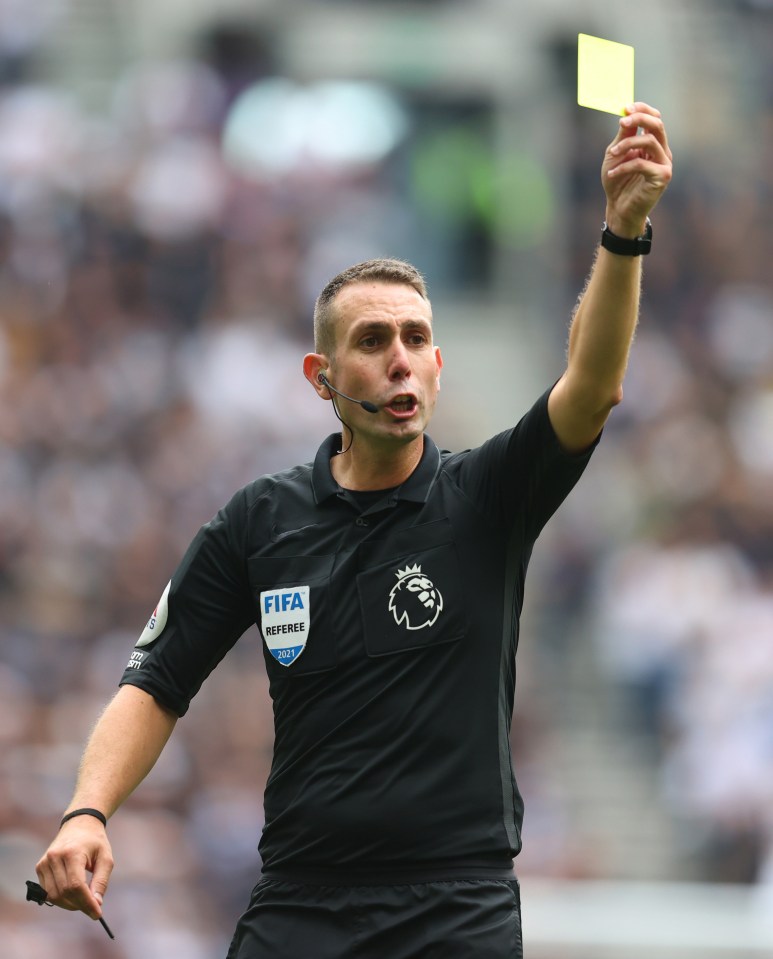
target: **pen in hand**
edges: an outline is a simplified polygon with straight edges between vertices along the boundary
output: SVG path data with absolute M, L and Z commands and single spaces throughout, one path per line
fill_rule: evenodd
M 47 892 L 42 886 L 35 882 L 27 880 L 26 883 L 27 889 L 26 900 L 35 902 L 40 905 L 53 906 L 53 903 L 49 902 Z M 116 939 L 111 930 L 103 918 L 99 917 L 99 921 L 111 939 Z

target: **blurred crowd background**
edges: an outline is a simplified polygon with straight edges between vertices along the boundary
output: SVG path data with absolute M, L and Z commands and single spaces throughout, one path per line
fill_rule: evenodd
M 312 346 L 311 310 L 317 291 L 339 268 L 377 254 L 409 258 L 426 273 L 447 366 L 433 438 L 460 449 L 515 421 L 561 370 L 568 319 L 588 272 L 604 212 L 598 166 L 617 121 L 575 106 L 575 34 L 589 32 L 637 45 L 637 94 L 663 110 L 676 154 L 676 177 L 655 217 L 654 252 L 645 265 L 645 296 L 624 397 L 581 484 L 551 523 L 535 556 L 521 653 L 512 746 L 527 807 L 521 876 L 630 876 L 773 885 L 773 202 L 773 6 L 767 1 L 652 3 L 634 29 L 602 3 L 550 2 L 527 14 L 501 2 L 313 3 L 92 3 L 84 0 L 1 1 L 0 6 L 0 940 L 4 957 L 209 957 L 221 954 L 257 875 L 262 788 L 271 758 L 271 714 L 257 631 L 246 634 L 183 718 L 158 767 L 109 826 L 119 864 L 105 910 L 118 942 L 84 918 L 23 903 L 23 890 L 69 799 L 82 745 L 186 544 L 234 490 L 257 475 L 310 459 L 336 421 L 301 377 L 300 359 Z

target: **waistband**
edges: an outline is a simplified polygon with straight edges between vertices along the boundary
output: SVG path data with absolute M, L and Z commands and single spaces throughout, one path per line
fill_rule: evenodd
M 340 886 L 346 887 L 361 886 L 406 885 L 419 883 L 488 880 L 511 881 L 516 878 L 512 863 L 507 867 L 485 865 L 477 866 L 467 865 L 456 867 L 452 864 L 435 867 L 415 867 L 375 868 L 367 871 L 361 868 L 317 869 L 267 869 L 262 872 L 262 878 L 273 880 L 290 882 L 301 885 Z

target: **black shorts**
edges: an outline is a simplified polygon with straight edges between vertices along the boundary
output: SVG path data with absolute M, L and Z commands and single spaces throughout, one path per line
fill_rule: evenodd
M 263 878 L 254 889 L 248 909 L 239 920 L 228 954 L 228 959 L 523 959 L 519 881 L 515 880 L 469 880 L 428 882 L 405 885 L 361 886 L 345 887 L 309 885 Z

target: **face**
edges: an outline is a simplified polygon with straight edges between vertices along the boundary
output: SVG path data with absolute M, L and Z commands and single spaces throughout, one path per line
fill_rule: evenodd
M 335 317 L 335 350 L 327 368 L 327 375 L 334 386 L 353 397 L 369 400 L 380 408 L 375 415 L 344 399 L 336 399 L 343 418 L 353 429 L 359 440 L 366 438 L 373 444 L 406 443 L 421 436 L 433 413 L 439 389 L 439 376 L 442 365 L 440 350 L 432 343 L 432 317 L 430 305 L 409 285 L 368 281 L 348 285 L 342 289 L 334 301 Z

